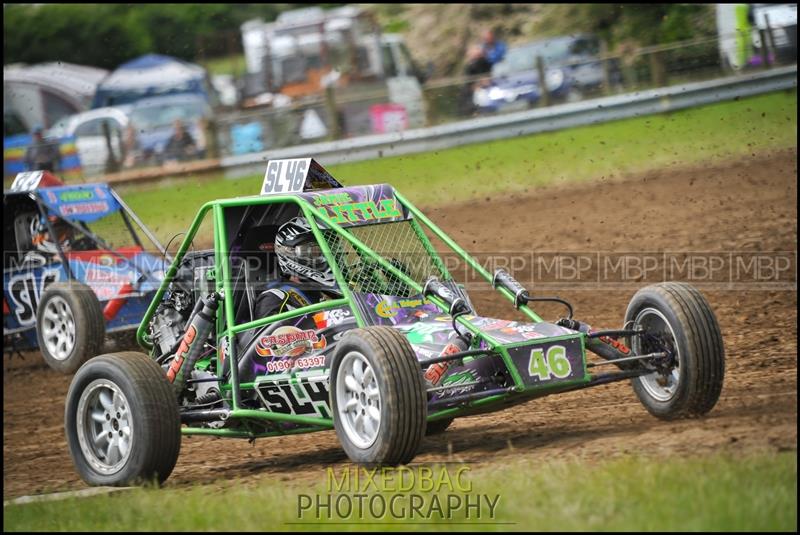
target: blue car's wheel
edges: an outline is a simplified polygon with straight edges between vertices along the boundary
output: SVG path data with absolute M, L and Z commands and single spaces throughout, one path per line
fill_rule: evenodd
M 105 334 L 105 323 L 101 306 L 94 292 L 87 285 L 73 281 L 51 283 L 41 297 L 37 312 L 37 337 L 40 350 L 45 361 L 51 368 L 66 374 L 73 373 L 87 360 L 101 352 Z

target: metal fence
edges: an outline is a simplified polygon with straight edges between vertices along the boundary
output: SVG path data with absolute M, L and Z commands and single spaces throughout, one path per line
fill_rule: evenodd
M 668 87 L 729 76 L 735 74 L 721 57 L 718 38 L 714 37 L 628 51 L 615 54 L 600 53 L 578 61 L 549 63 L 543 58 L 530 58 L 531 69 L 509 75 L 504 84 L 490 73 L 433 80 L 422 85 L 418 95 L 400 100 L 390 87 L 374 86 L 368 89 L 336 88 L 317 98 L 281 106 L 259 106 L 219 115 L 216 120 L 220 151 L 219 155 L 223 158 L 317 142 L 352 139 L 363 136 L 446 124 L 478 117 L 486 117 L 635 92 L 660 87 Z M 793 57 L 763 48 L 768 54 L 737 72 L 758 72 L 796 63 L 796 49 Z
M 219 161 L 227 177 L 235 177 L 261 172 L 267 159 L 294 158 L 312 155 L 330 165 L 451 148 L 472 143 L 478 143 L 622 119 L 672 111 L 776 91 L 797 89 L 797 66 L 793 65 L 769 70 L 667 87 L 644 90 L 529 110 L 484 117 L 477 117 L 430 127 L 361 137 L 352 139 L 305 144 L 256 153 L 224 157 Z

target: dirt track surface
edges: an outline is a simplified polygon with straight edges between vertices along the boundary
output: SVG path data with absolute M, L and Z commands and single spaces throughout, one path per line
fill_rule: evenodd
M 718 451 L 797 450 L 797 323 L 795 290 L 704 290 L 722 327 L 727 359 L 726 379 L 719 403 L 706 417 L 673 422 L 660 422 L 645 411 L 626 382 L 543 398 L 497 413 L 457 420 L 445 434 L 425 439 L 415 462 L 454 460 L 490 464 L 515 455 L 552 460 L 568 454 L 596 460 L 624 453 L 661 455 Z M 599 182 L 539 190 L 514 199 L 514 222 L 503 219 L 513 208 L 508 198 L 501 196 L 425 211 L 469 251 L 664 251 L 797 251 L 797 181 L 796 150 L 759 155 L 726 165 L 664 170 L 609 183 Z M 64 402 L 70 379 L 46 368 L 38 354 L 28 354 L 23 362 L 4 360 L 3 427 L 4 497 L 85 488 L 72 466 L 63 431 Z M 242 477 L 251 484 L 261 476 L 284 479 L 320 479 L 329 464 L 347 462 L 333 431 L 314 434 L 258 440 L 255 444 L 204 437 L 184 437 L 181 455 L 167 486 L 175 488 L 197 483 L 226 482 Z M 594 290 L 558 291 L 576 305 L 576 316 L 598 327 L 619 327 L 627 303 L 636 289 L 611 289 L 600 286 Z M 482 315 L 509 316 L 506 303 L 487 304 L 480 294 L 475 300 Z M 557 310 L 543 307 L 545 318 L 553 318 Z

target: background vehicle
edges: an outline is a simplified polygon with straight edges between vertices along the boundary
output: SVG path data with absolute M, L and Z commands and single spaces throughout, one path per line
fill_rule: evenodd
M 716 4 L 716 24 L 719 37 L 719 54 L 724 65 L 733 70 L 739 70 L 748 66 L 758 65 L 762 61 L 759 52 L 762 46 L 759 30 L 771 29 L 775 43 L 775 59 L 785 62 L 797 61 L 797 4 Z
M 797 61 L 797 4 L 751 4 L 753 27 L 752 37 L 756 49 L 762 46 L 758 29 L 764 30 L 771 29 L 774 41 L 776 59 L 788 63 Z
M 29 133 L 37 126 L 49 128 L 62 118 L 88 109 L 98 84 L 108 75 L 108 71 L 94 67 L 58 61 L 33 65 L 15 64 L 4 66 L 3 74 L 4 114 L 13 113 L 24 126 L 24 132 Z
M 602 62 L 598 60 L 599 42 L 595 37 L 587 35 L 558 37 L 534 42 L 509 48 L 503 60 L 492 67 L 491 81 L 475 89 L 473 103 L 483 111 L 496 111 L 501 109 L 520 108 L 535 104 L 542 96 L 536 61 L 541 56 L 545 66 L 545 84 L 552 98 L 558 100 L 579 99 L 583 93 L 595 91 L 602 86 L 604 78 Z M 618 67 L 612 62 L 610 72 L 612 85 L 621 81 Z
M 245 80 L 243 95 L 247 106 L 249 99 L 263 93 L 282 94 L 293 99 L 322 96 L 327 84 L 335 84 L 338 95 L 344 98 L 349 92 L 384 90 L 388 91 L 388 101 L 406 107 L 410 127 L 421 126 L 424 122 L 421 87 L 427 75 L 415 64 L 400 34 L 382 34 L 370 12 L 354 6 L 346 6 L 329 10 L 313 7 L 283 12 L 273 24 L 256 19 L 242 25 L 242 37 L 248 74 Z M 345 116 L 353 114 L 355 110 L 345 110 Z
M 130 110 L 130 121 L 134 126 L 138 139 L 140 148 L 145 160 L 152 158 L 159 163 L 163 160 L 166 146 L 174 132 L 174 121 L 180 119 L 196 143 L 202 137 L 200 121 L 212 117 L 212 111 L 205 99 L 196 95 L 182 94 L 148 98 L 135 101 Z
M 389 184 L 344 188 L 312 158 L 269 161 L 260 196 L 214 201 L 202 206 L 138 330 L 140 344 L 151 353 L 104 354 L 86 363 L 74 377 L 66 401 L 65 424 L 70 452 L 80 476 L 90 485 L 120 485 L 169 476 L 179 455 L 181 433 L 253 438 L 335 429 L 342 447 L 353 462 L 392 465 L 411 461 L 424 435 L 444 431 L 455 417 L 498 410 L 541 396 L 630 379 L 641 402 L 653 415 L 666 420 L 710 412 L 720 395 L 724 373 L 724 350 L 717 320 L 703 296 L 688 284 L 664 283 L 642 288 L 630 301 L 621 330 L 599 331 L 573 318 L 573 306 L 558 298 L 534 297 L 502 268 L 489 273 Z M 335 280 L 327 298 L 266 317 L 254 315 L 259 289 L 282 278 L 275 259 L 279 226 L 301 215 L 317 243 L 309 249 L 324 257 Z M 480 316 L 464 287 L 453 279 L 430 239 L 436 239 L 512 303 L 529 321 L 510 321 Z M 186 253 L 206 215 L 213 217 L 216 249 Z M 551 324 L 538 316 L 527 303 L 552 300 L 565 306 L 566 315 Z M 619 371 L 595 374 L 594 367 L 615 366 Z M 599 359 L 589 362 L 587 349 Z
M 73 373 L 84 361 L 100 352 L 106 333 L 129 333 L 137 327 L 143 313 L 163 277 L 164 267 L 164 249 L 118 195 L 106 184 L 63 185 L 59 179 L 46 171 L 19 174 L 10 190 L 4 191 L 4 262 L 3 291 L 4 349 L 9 352 L 39 347 L 46 363 L 52 368 L 63 373 Z M 146 251 L 134 224 L 162 255 Z
M 47 132 L 48 137 L 60 138 L 69 137 L 74 137 L 84 176 L 104 173 L 109 157 L 108 142 L 104 134 L 103 123 L 108 123 L 110 140 L 113 156 L 118 163 L 122 160 L 122 139 L 123 133 L 129 122 L 126 112 L 130 107 L 114 107 L 100 108 L 69 116 L 62 119 Z
M 15 64 L 4 66 L 3 94 L 4 100 L 4 177 L 11 179 L 21 172 L 30 171 L 25 161 L 25 154 L 28 147 L 34 143 L 33 130 L 38 127 L 48 129 L 65 117 L 79 113 L 88 109 L 97 84 L 108 74 L 107 70 L 59 61 L 34 65 Z M 60 149 L 62 157 L 59 168 L 61 175 L 69 177 L 79 177 L 83 172 L 79 164 L 78 150 L 71 139 L 61 144 Z

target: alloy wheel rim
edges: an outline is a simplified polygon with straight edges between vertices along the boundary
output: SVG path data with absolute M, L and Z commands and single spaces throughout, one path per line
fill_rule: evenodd
M 77 414 L 77 432 L 82 453 L 84 457 L 94 470 L 104 475 L 111 475 L 120 471 L 129 459 L 134 441 L 134 432 L 132 416 L 130 412 L 128 400 L 117 385 L 107 379 L 97 379 L 86 387 L 79 398 Z
M 44 319 L 41 327 L 44 344 L 49 354 L 55 359 L 61 361 L 66 360 L 72 353 L 75 346 L 76 330 L 74 316 L 70 307 L 66 300 L 60 296 L 55 295 L 45 304 Z
M 381 426 L 381 396 L 374 370 L 364 355 L 356 351 L 351 351 L 345 355 L 339 366 L 336 381 L 337 409 L 342 427 L 349 440 L 360 449 L 367 449 L 375 443 Z

